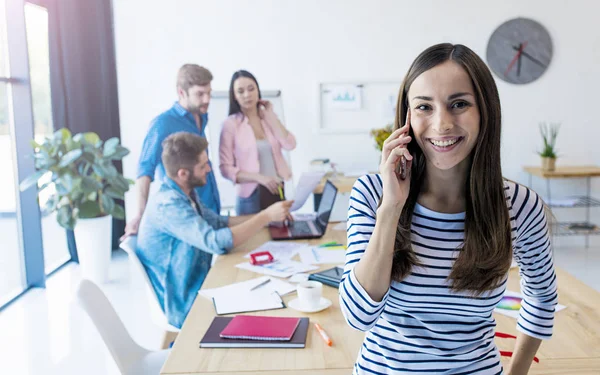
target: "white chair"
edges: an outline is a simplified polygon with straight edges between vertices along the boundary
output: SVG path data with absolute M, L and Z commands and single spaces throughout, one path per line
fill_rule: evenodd
M 140 375 L 159 374 L 162 367 L 170 351 L 168 350 L 150 351 L 138 345 L 131 337 L 108 299 L 99 287 L 90 280 L 85 279 L 80 282 L 77 292 L 78 302 L 91 318 L 117 365 L 122 375 Z
M 127 253 L 130 261 L 135 272 L 137 272 L 144 282 L 151 317 L 155 324 L 165 331 L 162 347 L 167 348 L 170 343 L 170 339 L 178 333 L 179 329 L 168 323 L 168 320 L 162 309 L 146 270 L 135 251 L 137 247 L 137 236 L 129 236 L 119 245 Z

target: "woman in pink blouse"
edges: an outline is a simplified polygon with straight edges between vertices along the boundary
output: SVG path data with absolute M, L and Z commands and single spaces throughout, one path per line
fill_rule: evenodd
M 262 100 L 258 82 L 252 74 L 243 69 L 234 73 L 231 80 L 229 94 L 230 104 L 229 117 L 223 122 L 220 139 L 220 170 L 223 176 L 237 184 L 237 198 L 236 211 L 238 215 L 246 215 L 256 213 L 281 199 L 279 189 L 283 190 L 283 181 L 291 178 L 291 171 L 283 157 L 281 149 L 292 150 L 296 147 L 295 137 L 283 125 L 273 111 L 272 103 L 266 100 Z

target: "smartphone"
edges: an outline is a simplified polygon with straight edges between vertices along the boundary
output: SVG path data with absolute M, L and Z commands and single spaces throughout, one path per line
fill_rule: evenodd
M 400 177 L 401 180 L 405 180 L 407 176 L 407 164 L 406 160 L 404 156 L 401 156 L 400 161 L 397 172 Z

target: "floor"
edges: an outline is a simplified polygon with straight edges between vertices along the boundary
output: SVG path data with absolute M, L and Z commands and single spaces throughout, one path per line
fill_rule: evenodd
M 118 374 L 117 368 L 95 329 L 86 315 L 73 301 L 73 294 L 80 278 L 78 266 L 70 263 L 51 277 L 47 283 L 47 289 L 34 289 L 0 312 L 0 331 L 2 335 L 0 342 L 0 352 L 3 358 L 0 362 L 0 374 L 22 375 L 45 374 L 78 374 L 97 375 Z M 110 282 L 101 286 L 111 301 L 133 337 L 141 344 L 150 349 L 156 349 L 160 345 L 161 333 L 153 324 L 147 314 L 145 294 L 140 280 L 130 277 L 129 266 L 126 253 L 119 251 L 113 254 Z M 590 249 L 555 246 L 556 264 L 574 275 L 600 292 L 600 248 L 595 241 Z

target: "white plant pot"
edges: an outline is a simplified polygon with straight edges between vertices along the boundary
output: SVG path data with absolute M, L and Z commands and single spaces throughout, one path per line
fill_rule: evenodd
M 109 267 L 111 258 L 112 236 L 112 216 L 105 216 L 103 217 L 88 219 L 78 219 L 74 229 L 74 233 L 81 273 L 82 278 L 91 280 L 97 283 L 105 283 L 108 279 Z

